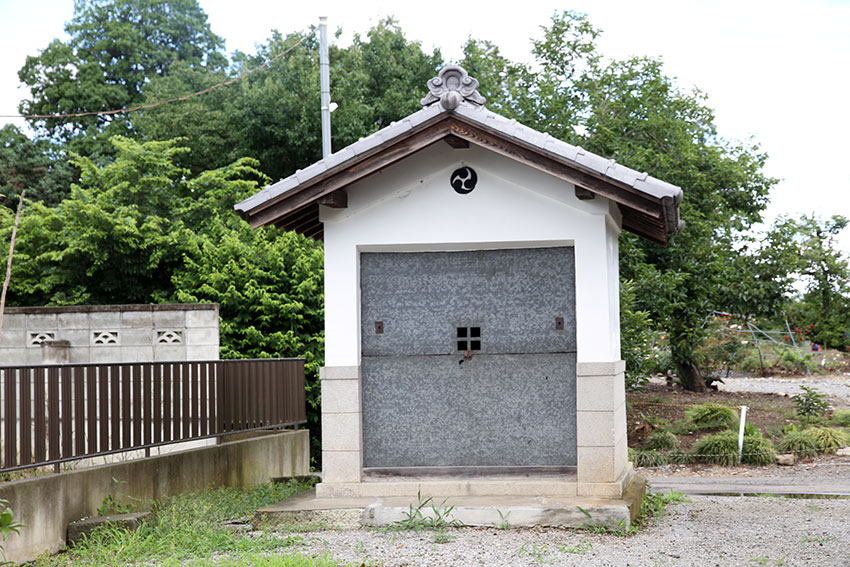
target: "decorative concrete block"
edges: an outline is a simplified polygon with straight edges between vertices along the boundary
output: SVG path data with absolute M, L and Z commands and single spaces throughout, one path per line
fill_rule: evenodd
M 360 366 L 335 366 L 333 367 L 320 367 L 320 380 L 360 380 Z
M 124 311 L 120 313 L 120 326 L 123 328 L 149 328 L 153 326 L 153 319 L 151 311 Z
M 186 327 L 218 327 L 219 323 L 219 313 L 217 308 L 215 309 L 193 310 L 186 311 L 185 316 L 185 323 Z
M 351 412 L 360 413 L 360 385 L 358 380 L 322 380 L 321 384 L 322 414 L 332 413 Z
M 185 347 L 186 357 L 187 360 L 216 360 L 220 359 L 220 350 L 218 344 L 214 345 L 190 346 Z M 156 348 L 158 354 L 158 350 L 161 346 Z M 162 359 L 158 357 L 157 359 Z
M 26 324 L 28 329 L 33 330 L 55 330 L 57 327 L 57 314 L 28 314 Z
M 361 453 L 358 451 L 331 451 L 323 450 L 322 456 L 323 462 L 323 481 L 329 483 L 341 483 L 360 482 L 361 462 Z
M 612 482 L 616 479 L 615 462 L 615 452 L 613 447 L 583 447 L 579 446 L 577 454 L 578 458 L 578 480 L 580 483 L 595 482 Z
M 219 329 L 216 327 L 190 327 L 185 329 L 183 335 L 185 344 L 190 345 L 204 345 L 219 344 Z
M 187 312 L 182 310 L 177 310 L 159 311 L 153 311 L 153 324 L 157 329 L 168 328 L 176 328 L 181 329 L 186 326 L 186 316 Z
M 89 318 L 89 313 L 68 312 L 70 313 L 57 313 L 57 325 L 59 329 L 86 329 L 90 327 Z
M 361 447 L 361 426 L 359 413 L 322 413 L 322 429 L 323 449 L 327 451 L 360 451 Z
M 577 414 L 577 443 L 579 447 L 611 447 L 614 441 L 615 425 L 615 412 L 593 412 L 579 411 Z

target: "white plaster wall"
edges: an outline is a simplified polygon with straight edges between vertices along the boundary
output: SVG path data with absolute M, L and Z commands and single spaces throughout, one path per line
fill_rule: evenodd
M 575 245 L 577 341 L 579 363 L 619 360 L 619 325 L 617 247 L 620 220 L 615 208 L 604 197 L 582 202 L 575 197 L 573 185 L 482 148 L 454 149 L 443 143 L 438 143 L 348 188 L 348 208 L 340 209 L 321 208 L 321 218 L 324 223 L 325 263 L 326 367 L 360 365 L 359 282 L 359 252 L 368 251 L 460 250 Z M 480 176 L 474 192 L 460 196 L 449 185 L 450 172 L 464 165 L 472 166 Z

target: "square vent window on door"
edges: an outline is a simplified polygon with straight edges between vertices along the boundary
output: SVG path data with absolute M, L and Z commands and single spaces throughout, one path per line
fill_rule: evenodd
M 457 350 L 462 352 L 465 351 L 477 351 L 481 350 L 481 327 L 457 327 Z

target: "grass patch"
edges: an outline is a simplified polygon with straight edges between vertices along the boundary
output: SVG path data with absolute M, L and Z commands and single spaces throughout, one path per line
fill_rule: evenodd
M 132 532 L 110 525 L 101 526 L 64 554 L 39 559 L 33 567 L 45 567 L 73 565 L 118 565 L 136 563 L 171 565 L 267 565 L 272 566 L 329 565 L 328 561 L 291 557 L 287 558 L 267 557 L 263 553 L 283 553 L 301 544 L 302 538 L 295 536 L 282 537 L 273 533 L 257 533 L 245 538 L 244 531 L 251 528 L 247 522 L 258 508 L 280 501 L 308 488 L 310 483 L 291 481 L 285 483 L 270 483 L 244 489 L 223 487 L 205 490 L 199 493 L 189 493 L 154 502 L 151 507 L 154 517 Z M 234 529 L 232 522 L 241 518 L 245 520 L 245 529 Z

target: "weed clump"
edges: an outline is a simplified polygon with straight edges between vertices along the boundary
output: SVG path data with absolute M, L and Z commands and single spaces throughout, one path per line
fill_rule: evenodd
M 714 403 L 706 403 L 697 405 L 685 412 L 686 416 L 696 429 L 704 429 L 723 428 L 732 426 L 737 421 L 737 413 L 733 408 Z
M 658 451 L 671 451 L 678 448 L 678 439 L 672 432 L 662 429 L 658 429 L 649 434 L 644 445 L 646 449 Z

